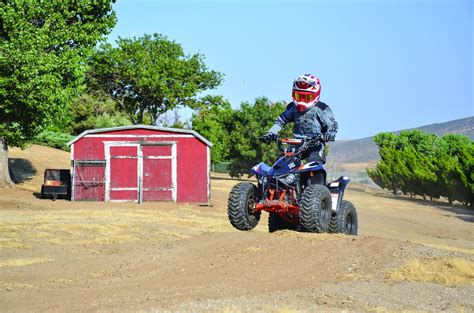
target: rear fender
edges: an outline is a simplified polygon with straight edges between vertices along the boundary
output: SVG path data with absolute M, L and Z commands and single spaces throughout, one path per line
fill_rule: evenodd
M 350 178 L 346 176 L 342 176 L 335 180 L 327 184 L 327 186 L 331 194 L 332 202 L 332 211 L 335 213 L 339 211 L 341 202 L 343 198 L 344 192 L 346 188 L 350 181 Z

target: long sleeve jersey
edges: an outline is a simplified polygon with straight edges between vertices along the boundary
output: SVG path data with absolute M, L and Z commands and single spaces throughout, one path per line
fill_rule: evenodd
M 334 141 L 338 129 L 338 125 L 336 121 L 333 113 L 329 106 L 320 101 L 316 105 L 302 112 L 298 110 L 294 102 L 291 102 L 283 113 L 276 119 L 274 124 L 269 131 L 271 133 L 278 134 L 285 125 L 290 122 L 294 122 L 293 131 L 293 137 L 298 138 L 313 137 L 322 134 L 329 133 L 331 141 Z

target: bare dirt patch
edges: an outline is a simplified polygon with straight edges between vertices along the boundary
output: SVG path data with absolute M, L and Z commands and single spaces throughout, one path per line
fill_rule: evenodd
M 26 151 L 11 150 L 10 156 L 23 159 L 36 171 L 15 188 L 0 189 L 0 311 L 7 311 L 182 311 L 241 311 L 245 312 L 342 311 L 425 310 L 474 311 L 474 275 L 472 265 L 474 261 L 474 228 L 472 211 L 461 208 L 396 198 L 382 191 L 350 184 L 346 196 L 359 210 L 359 237 L 341 235 L 300 233 L 285 231 L 268 234 L 267 229 L 267 215 L 263 214 L 260 224 L 252 232 L 241 232 L 233 229 L 227 219 L 226 206 L 228 191 L 237 182 L 220 177 L 212 180 L 212 207 L 160 202 L 142 204 L 78 202 L 42 200 L 35 197 L 34 193 L 39 191 L 44 168 L 69 166 L 69 154 L 55 149 L 34 146 Z

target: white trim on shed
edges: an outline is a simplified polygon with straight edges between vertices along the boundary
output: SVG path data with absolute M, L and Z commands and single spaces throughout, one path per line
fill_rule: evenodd
M 195 131 L 194 130 L 180 129 L 161 127 L 146 125 L 132 125 L 130 126 L 122 126 L 116 127 L 95 129 L 87 130 L 83 132 L 73 139 L 66 144 L 71 145 L 80 139 L 86 136 L 96 136 L 93 134 L 98 134 L 106 132 L 128 130 L 141 129 L 145 129 L 157 131 L 170 132 L 180 134 L 186 134 L 194 136 L 204 142 L 207 146 L 212 147 L 212 143 Z M 177 136 L 169 135 L 137 135 L 117 134 L 117 136 L 110 134 L 105 135 L 100 136 L 115 137 L 119 136 L 124 137 L 128 136 L 137 138 L 138 137 L 165 137 L 163 138 L 172 137 L 183 137 L 183 135 L 175 135 Z

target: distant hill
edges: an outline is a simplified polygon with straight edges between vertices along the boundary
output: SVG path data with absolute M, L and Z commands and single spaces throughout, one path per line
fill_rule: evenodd
M 345 141 L 337 141 L 330 144 L 330 153 L 328 159 L 328 164 L 335 163 L 366 163 L 372 161 L 379 160 L 378 149 L 372 137 L 360 139 Z M 441 136 L 452 133 L 465 135 L 474 141 L 474 116 L 442 123 L 432 124 L 415 128 L 428 133 L 432 133 Z M 398 133 L 401 131 L 397 131 L 393 133 Z

